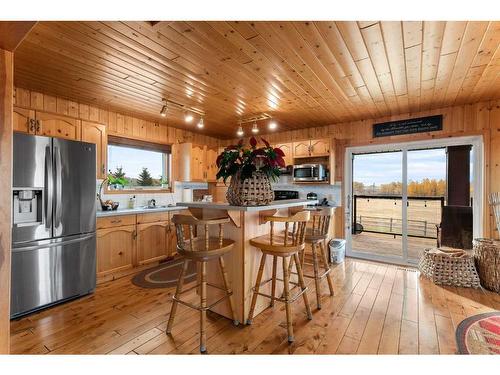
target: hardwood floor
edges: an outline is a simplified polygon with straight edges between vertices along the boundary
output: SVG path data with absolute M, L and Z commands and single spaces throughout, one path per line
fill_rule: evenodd
M 489 291 L 437 286 L 419 275 L 418 271 L 385 264 L 347 258 L 345 263 L 335 267 L 333 273 L 335 296 L 329 298 L 327 284 L 323 283 L 323 309 L 315 310 L 315 296 L 312 280 L 308 280 L 310 286 L 309 295 L 313 312 L 313 321 L 307 321 L 301 300 L 293 305 L 295 342 L 289 346 L 287 339 L 284 305 L 279 303 L 255 317 L 253 325 L 234 327 L 229 320 L 212 313 L 208 314 L 207 334 L 209 354 L 249 353 L 270 354 L 377 354 L 450 354 L 455 352 L 455 328 L 464 318 L 476 314 L 500 309 L 500 295 Z M 93 295 L 46 310 L 11 323 L 11 353 L 50 354 L 160 354 L 198 353 L 198 313 L 181 305 L 171 338 L 165 332 L 172 296 L 174 289 L 144 289 L 134 286 L 129 277 L 99 285 Z M 192 299 L 198 299 L 193 290 Z

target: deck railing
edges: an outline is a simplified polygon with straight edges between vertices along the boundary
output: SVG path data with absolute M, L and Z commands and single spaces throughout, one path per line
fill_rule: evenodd
M 371 211 L 367 214 L 358 212 L 359 200 L 364 199 L 372 200 L 376 202 L 379 200 L 391 200 L 396 203 L 402 200 L 402 197 L 387 195 L 353 195 L 353 218 L 352 233 L 356 234 L 364 232 L 387 234 L 396 236 L 402 234 L 402 221 L 401 217 L 394 217 L 375 210 Z M 437 225 L 440 223 L 435 219 L 430 219 L 426 220 L 422 219 L 414 219 L 408 218 L 407 223 L 408 237 L 428 238 L 433 239 L 437 238 Z M 427 208 L 427 201 L 432 202 L 440 201 L 437 208 L 440 212 L 429 212 L 429 217 L 441 217 L 442 209 L 444 205 L 444 197 L 434 197 L 421 196 L 417 197 L 408 197 L 407 206 L 411 207 L 413 201 L 424 201 L 424 208 Z M 436 210 L 436 204 L 433 208 L 428 208 Z

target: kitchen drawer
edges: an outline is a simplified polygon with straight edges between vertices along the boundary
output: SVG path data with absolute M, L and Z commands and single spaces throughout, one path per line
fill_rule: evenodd
M 136 215 L 123 215 L 119 216 L 103 217 L 97 218 L 97 229 L 111 228 L 115 227 L 131 225 L 136 225 Z
M 169 217 L 169 212 L 165 211 L 163 212 L 157 212 L 147 213 L 137 214 L 137 224 L 151 223 L 155 222 L 164 221 L 168 221 Z

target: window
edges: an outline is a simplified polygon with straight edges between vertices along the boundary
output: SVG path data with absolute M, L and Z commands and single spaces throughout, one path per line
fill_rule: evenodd
M 149 143 L 112 137 L 108 138 L 108 190 L 157 190 L 168 189 L 170 186 L 170 146 Z

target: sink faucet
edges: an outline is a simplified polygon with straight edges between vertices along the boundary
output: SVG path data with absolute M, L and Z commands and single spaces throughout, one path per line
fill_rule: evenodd
M 152 208 L 156 207 L 156 203 L 155 199 L 152 199 L 148 201 L 148 207 Z

